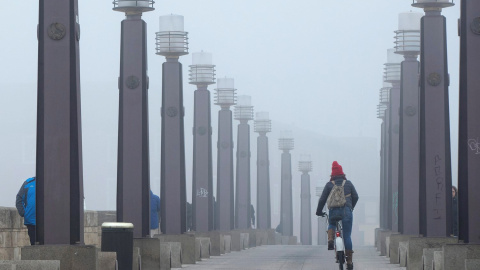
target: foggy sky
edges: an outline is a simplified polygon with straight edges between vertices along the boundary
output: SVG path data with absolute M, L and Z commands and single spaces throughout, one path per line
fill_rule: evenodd
M 160 140 L 161 64 L 165 61 L 164 57 L 155 55 L 155 33 L 158 29 L 158 16 L 172 13 L 185 16 L 185 31 L 189 32 L 189 52 L 204 50 L 212 53 L 218 77 L 233 77 L 239 95 L 251 95 L 255 111 L 268 111 L 273 122 L 273 132 L 269 134 L 272 178 L 278 173 L 274 165 L 280 154 L 277 145 L 280 128 L 292 129 L 296 138 L 297 146 L 292 152 L 293 162 L 294 196 L 299 197 L 300 173 L 296 171 L 299 154 L 311 154 L 313 162 L 312 187 L 323 186 L 330 172 L 331 161 L 338 160 L 352 179 L 357 179 L 364 196 L 378 196 L 378 187 L 370 185 L 379 181 L 379 164 L 380 120 L 376 118 L 379 90 L 382 86 L 383 65 L 386 61 L 387 49 L 392 48 L 399 13 L 411 10 L 422 12 L 410 6 L 410 0 L 347 0 L 337 1 L 301 0 L 292 1 L 254 0 L 162 0 L 155 3 L 156 11 L 144 13 L 142 18 L 147 22 L 150 130 L 151 188 L 157 194 L 160 187 Z M 113 209 L 115 204 L 117 128 L 118 122 L 118 87 L 120 44 L 120 24 L 124 17 L 124 13 L 112 11 L 112 1 L 79 0 L 79 16 L 81 29 L 80 50 L 84 180 L 87 209 Z M 36 106 L 38 1 L 10 1 L 3 6 L 4 13 L 0 17 L 1 32 L 0 53 L 0 82 L 2 93 L 0 100 L 0 182 L 0 206 L 13 206 L 16 193 L 24 180 L 35 174 L 35 144 Z M 447 17 L 448 55 L 450 78 L 450 97 L 453 185 L 457 182 L 458 79 L 459 40 L 457 33 L 457 20 L 459 16 L 459 2 L 456 6 L 444 10 L 443 15 Z M 188 84 L 188 67 L 191 63 L 191 55 L 179 57 L 183 65 L 187 180 L 187 198 L 191 202 L 192 136 L 190 131 L 193 124 L 193 93 L 195 86 Z M 252 130 L 252 202 L 256 201 L 255 185 L 256 137 Z M 213 145 L 216 145 L 218 106 L 212 105 Z M 338 141 L 351 145 L 368 142 L 353 151 L 340 145 Z M 214 175 L 216 175 L 216 149 L 214 149 Z M 238 121 L 234 121 L 234 139 Z M 211 85 L 212 102 L 215 85 Z M 312 189 L 312 202 L 317 199 Z

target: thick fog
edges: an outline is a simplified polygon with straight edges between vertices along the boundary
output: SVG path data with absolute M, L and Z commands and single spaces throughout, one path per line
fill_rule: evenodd
M 218 77 L 234 77 L 238 95 L 251 95 L 255 112 L 268 111 L 272 120 L 272 133 L 269 133 L 272 195 L 272 227 L 279 223 L 280 153 L 278 139 L 281 130 L 292 129 L 295 140 L 295 148 L 292 152 L 294 211 L 294 234 L 299 236 L 300 174 L 297 169 L 300 154 L 310 154 L 314 165 L 311 174 L 312 214 L 316 207 L 315 187 L 325 185 L 331 170 L 331 162 L 336 159 L 357 188 L 365 217 L 373 228 L 377 225 L 380 164 L 380 128 L 381 120 L 377 119 L 378 92 L 382 85 L 383 65 L 387 60 L 387 49 L 392 48 L 399 13 L 410 10 L 421 11 L 410 6 L 410 0 L 329 1 L 305 0 L 288 1 L 284 0 L 162 0 L 155 3 L 155 11 L 142 14 L 148 28 L 148 74 L 150 78 L 149 101 L 150 145 L 150 177 L 152 190 L 159 195 L 160 183 L 160 148 L 161 64 L 165 61 L 165 57 L 155 55 L 155 32 L 159 29 L 158 16 L 172 13 L 185 16 L 185 31 L 189 31 L 189 49 L 191 53 L 203 50 L 212 53 Z M 78 0 L 81 31 L 80 48 L 82 121 L 83 139 L 83 163 L 86 209 L 115 209 L 118 117 L 118 92 L 117 81 L 120 63 L 120 23 L 125 17 L 123 13 L 112 11 L 112 1 Z M 23 181 L 35 174 L 37 67 L 37 41 L 38 1 L 10 1 L 5 3 L 0 21 L 1 28 L 0 57 L 0 128 L 0 206 L 14 206 L 15 196 Z M 453 185 L 457 183 L 458 70 L 459 40 L 457 34 L 458 4 L 452 8 L 445 9 L 443 15 L 447 17 L 448 55 L 450 78 L 450 118 L 451 122 Z M 190 54 L 179 58 L 183 65 L 187 186 L 187 200 L 191 201 L 193 98 L 195 86 L 188 84 L 188 67 L 192 62 Z M 256 138 L 251 121 L 252 203 L 256 208 Z M 215 85 L 211 85 L 213 146 L 217 139 L 217 113 L 220 107 L 212 104 Z M 214 179 L 216 183 L 216 148 L 214 148 Z M 313 218 L 313 237 L 316 238 L 316 218 Z M 234 140 L 238 121 L 234 121 Z

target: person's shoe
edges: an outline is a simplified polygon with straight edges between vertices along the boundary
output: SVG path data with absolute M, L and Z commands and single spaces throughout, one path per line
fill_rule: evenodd
M 334 237 L 335 233 L 333 229 L 329 229 L 327 232 L 328 236 L 328 250 L 334 250 Z
M 347 269 L 348 270 L 353 270 L 353 264 L 352 259 L 353 261 L 353 255 L 354 251 L 352 250 L 346 250 L 345 253 L 346 253 Z

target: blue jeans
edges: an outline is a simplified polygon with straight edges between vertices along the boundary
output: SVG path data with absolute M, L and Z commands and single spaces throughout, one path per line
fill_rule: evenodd
M 344 241 L 346 250 L 351 250 L 353 249 L 352 245 L 351 234 L 352 230 L 353 218 L 352 210 L 347 206 L 346 206 L 342 208 L 334 208 L 329 210 L 329 224 L 328 229 L 331 229 L 335 230 L 336 228 L 336 222 L 330 219 L 334 217 L 343 214 L 342 222 L 343 234 Z

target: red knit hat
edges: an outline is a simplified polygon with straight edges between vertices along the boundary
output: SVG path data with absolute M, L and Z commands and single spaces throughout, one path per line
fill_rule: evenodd
M 339 165 L 337 161 L 334 161 L 332 164 L 332 171 L 331 176 L 333 176 L 344 175 L 343 170 L 341 165 Z

